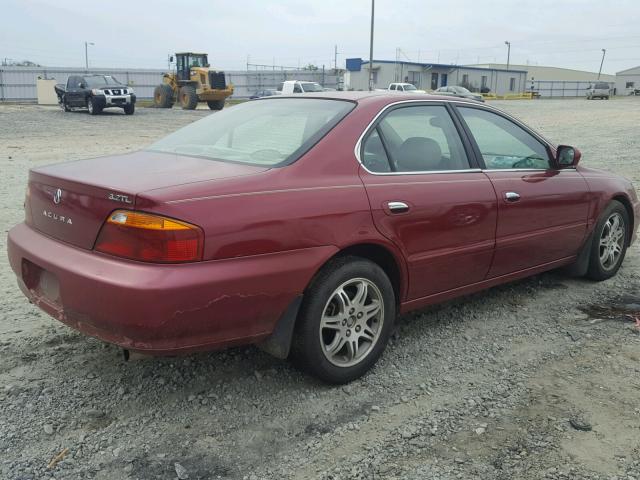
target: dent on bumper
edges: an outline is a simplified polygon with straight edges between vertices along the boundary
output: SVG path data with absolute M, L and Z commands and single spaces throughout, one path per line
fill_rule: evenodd
M 38 306 L 58 320 L 87 334 L 129 349 L 158 354 L 214 348 L 258 342 L 268 336 L 287 307 L 304 289 L 313 274 L 335 251 L 335 247 L 320 247 L 255 256 L 178 265 L 157 265 L 123 260 L 67 245 L 43 235 L 23 223 L 9 231 L 8 250 L 10 262 L 23 292 Z M 30 263 L 56 277 L 59 291 L 56 299 L 50 299 L 32 279 L 25 278 L 24 263 Z

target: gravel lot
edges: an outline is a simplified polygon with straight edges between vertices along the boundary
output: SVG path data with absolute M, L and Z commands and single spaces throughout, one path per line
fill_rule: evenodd
M 617 278 L 598 284 L 552 272 L 402 317 L 391 344 L 372 373 L 346 387 L 327 387 L 252 347 L 179 358 L 139 358 L 125 364 L 118 349 L 72 331 L 31 306 L 19 292 L 4 252 L 0 260 L 0 479 L 294 479 L 615 479 L 640 480 L 640 331 L 627 315 L 640 314 L 640 245 L 633 245 Z M 209 111 L 139 109 L 133 117 L 116 113 L 93 117 L 81 112 L 65 114 L 53 107 L 2 105 L 0 109 L 0 224 L 3 232 L 22 220 L 22 204 L 28 168 L 49 163 L 137 149 L 177 127 L 207 115 Z M 640 97 L 604 101 L 568 100 L 494 102 L 527 122 L 554 141 L 581 147 L 584 164 L 618 172 L 640 184 Z M 51 468 L 46 467 L 57 454 L 64 458 Z M 5 252 L 6 233 L 0 236 L 0 251 Z

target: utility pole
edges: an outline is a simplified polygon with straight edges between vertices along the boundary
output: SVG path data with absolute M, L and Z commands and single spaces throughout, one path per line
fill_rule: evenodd
M 510 64 L 510 50 L 511 44 L 509 41 L 505 41 L 505 45 L 506 44 L 508 48 L 507 57 L 507 64 L 506 69 L 509 70 Z
M 334 50 L 334 70 L 338 71 L 337 67 L 337 63 L 338 49 L 337 45 L 335 45 Z
M 598 74 L 598 80 L 600 80 L 601 73 L 606 53 L 606 49 L 602 49 L 602 58 L 599 71 Z
M 85 47 L 85 65 L 87 71 L 88 69 L 88 45 L 94 46 L 95 45 L 94 43 L 85 41 L 84 43 Z
M 373 52 L 374 30 L 374 20 L 375 4 L 375 0 L 371 0 L 371 17 L 370 40 L 369 65 L 369 91 L 373 91 Z

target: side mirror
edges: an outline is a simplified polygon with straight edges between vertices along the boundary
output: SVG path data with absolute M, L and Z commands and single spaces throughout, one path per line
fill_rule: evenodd
M 78 85 L 78 87 L 83 89 L 87 86 L 83 83 L 81 81 Z
M 571 146 L 564 145 L 560 145 L 557 149 L 556 154 L 556 158 L 557 164 L 559 168 L 575 167 L 579 162 L 581 158 L 581 153 L 578 149 Z

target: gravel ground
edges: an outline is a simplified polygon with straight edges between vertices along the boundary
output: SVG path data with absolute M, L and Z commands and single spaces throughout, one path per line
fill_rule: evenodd
M 402 317 L 387 352 L 369 375 L 343 388 L 323 385 L 252 347 L 178 358 L 137 358 L 125 364 L 118 349 L 72 331 L 29 304 L 19 292 L 4 254 L 0 260 L 0 479 L 308 479 L 599 479 L 640 480 L 640 332 L 627 315 L 640 314 L 640 246 L 632 247 L 616 278 L 600 283 L 568 278 L 555 271 Z M 28 168 L 48 163 L 136 149 L 177 127 L 210 113 L 139 109 L 134 116 L 64 114 L 56 108 L 0 105 L 1 225 L 4 232 L 22 219 L 22 204 Z M 640 183 L 640 97 L 604 101 L 567 100 L 495 102 L 556 141 L 581 147 L 584 164 L 618 172 Z M 59 455 L 60 461 L 48 469 L 49 462 Z M 4 235 L 0 237 L 0 251 L 6 248 Z

